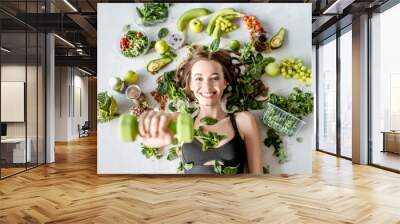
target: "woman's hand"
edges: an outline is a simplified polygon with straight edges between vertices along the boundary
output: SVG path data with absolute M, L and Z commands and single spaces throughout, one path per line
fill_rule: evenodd
M 158 148 L 166 146 L 172 143 L 173 138 L 173 134 L 168 128 L 168 124 L 173 118 L 172 114 L 160 111 L 155 111 L 151 110 L 147 111 L 140 115 L 139 120 L 139 132 L 142 138 L 142 143 L 147 146 L 152 147 L 158 147 Z

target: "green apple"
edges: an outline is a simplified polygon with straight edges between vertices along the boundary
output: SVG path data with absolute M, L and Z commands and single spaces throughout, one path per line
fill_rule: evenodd
M 240 42 L 237 40 L 232 40 L 229 42 L 229 46 L 231 50 L 236 51 L 240 48 Z
M 160 54 L 162 54 L 168 51 L 169 50 L 169 46 L 167 42 L 164 40 L 160 40 L 156 42 L 155 47 L 156 51 Z
M 137 82 L 138 78 L 137 72 L 136 74 L 134 71 L 130 70 L 129 69 L 125 75 L 124 80 L 125 84 L 130 85 L 131 85 Z
M 199 19 L 195 18 L 195 19 L 190 20 L 189 25 L 189 27 L 191 31 L 197 33 L 202 32 L 203 28 L 203 25 Z
M 280 65 L 278 63 L 274 62 L 270 63 L 265 67 L 265 74 L 269 76 L 274 77 L 278 76 L 280 73 Z

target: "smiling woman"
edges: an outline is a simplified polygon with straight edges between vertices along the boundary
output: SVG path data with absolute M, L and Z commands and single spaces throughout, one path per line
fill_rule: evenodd
M 244 173 L 247 167 L 249 173 L 256 174 L 261 174 L 262 168 L 261 139 L 255 117 L 250 112 L 226 113 L 222 107 L 221 100 L 227 89 L 235 85 L 241 70 L 239 61 L 233 52 L 225 50 L 221 50 L 214 52 L 196 50 L 190 57 L 178 66 L 176 77 L 177 86 L 183 89 L 190 100 L 197 100 L 199 104 L 199 113 L 194 119 L 195 141 L 183 144 L 181 153 L 182 165 L 185 174 L 229 174 Z M 149 111 L 143 114 L 139 120 L 139 130 L 143 138 L 143 143 L 155 147 L 161 147 L 170 144 L 172 140 L 172 135 L 167 128 L 168 121 L 175 118 L 177 114 L 171 114 L 164 112 Z M 204 122 L 211 119 L 215 122 Z

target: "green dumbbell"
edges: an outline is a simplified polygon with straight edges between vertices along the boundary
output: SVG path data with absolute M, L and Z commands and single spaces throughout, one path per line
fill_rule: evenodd
M 168 124 L 168 128 L 173 132 L 171 133 L 176 134 L 177 142 L 184 143 L 190 143 L 193 141 L 194 131 L 194 127 L 193 120 L 190 114 L 186 113 L 180 113 L 176 121 L 171 120 Z M 130 142 L 135 141 L 138 134 L 139 134 L 138 123 L 137 117 L 135 115 L 127 114 L 122 114 L 120 117 L 119 126 L 121 139 L 125 142 Z

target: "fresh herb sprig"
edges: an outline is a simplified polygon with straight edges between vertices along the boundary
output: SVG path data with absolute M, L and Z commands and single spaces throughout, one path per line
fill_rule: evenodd
M 163 156 L 162 155 L 160 151 L 160 148 L 154 147 L 150 147 L 143 144 L 141 144 L 142 153 L 147 159 L 151 159 L 149 158 L 153 157 L 157 159 L 159 159 Z
M 199 128 L 194 130 L 194 136 L 197 137 L 202 140 L 202 150 L 205 151 L 209 148 L 212 147 L 216 147 L 219 143 L 221 141 L 227 137 L 224 135 L 219 135 L 218 133 L 209 131 L 206 135 L 204 132 L 204 128 L 203 126 L 199 126 Z
M 264 101 L 257 101 L 256 98 L 258 96 L 262 96 L 266 97 L 269 91 L 261 80 L 262 75 L 264 72 L 265 66 L 270 63 L 275 61 L 275 59 L 271 57 L 264 58 L 263 55 L 255 51 L 254 47 L 251 43 L 249 44 L 245 44 L 239 51 L 240 56 L 239 61 L 245 66 L 245 70 L 243 74 L 238 78 L 236 86 L 229 86 L 228 90 L 230 94 L 227 99 L 227 109 L 232 112 L 254 110 L 258 109 L 262 109 Z
M 213 125 L 217 123 L 218 121 L 217 119 L 207 116 L 202 118 L 201 118 L 200 122 L 207 125 Z
M 175 69 L 171 71 L 166 72 L 159 78 L 158 82 L 158 85 L 156 89 L 159 93 L 161 95 L 166 95 L 170 101 L 170 104 L 168 105 L 168 109 L 173 112 L 179 111 L 182 112 L 186 112 L 190 114 L 191 114 L 196 110 L 195 106 L 191 105 L 188 103 L 189 101 L 187 96 L 182 88 L 176 86 L 175 77 L 176 73 Z M 184 105 L 180 107 L 179 104 Z
M 159 40 L 160 40 L 166 37 L 169 33 L 169 32 L 168 28 L 164 27 L 160 29 L 158 33 L 158 36 Z
M 163 22 L 168 16 L 168 4 L 164 3 L 144 3 L 143 7 L 136 7 L 136 11 L 143 25 L 153 25 L 159 22 Z
M 284 163 L 288 161 L 287 155 L 284 148 L 283 142 L 281 138 L 276 132 L 276 131 L 272 129 L 268 129 L 267 133 L 267 137 L 264 141 L 264 143 L 267 147 L 271 147 L 271 145 L 274 149 L 274 151 L 273 156 L 274 154 L 277 158 L 278 156 L 278 161 L 280 164 Z
M 278 95 L 273 93 L 270 95 L 269 102 L 274 105 L 290 113 L 300 119 L 310 114 L 313 110 L 313 97 L 311 93 L 307 92 L 305 92 L 296 87 L 295 86 L 292 93 L 287 97 Z
M 178 167 L 177 169 L 177 173 L 183 173 L 185 169 L 186 170 L 190 170 L 192 169 L 194 164 L 193 162 L 185 163 L 180 162 Z
M 236 166 L 224 166 L 220 161 L 216 160 L 214 160 L 213 169 L 214 167 L 214 172 L 218 174 L 237 174 L 240 164 L 239 164 Z

